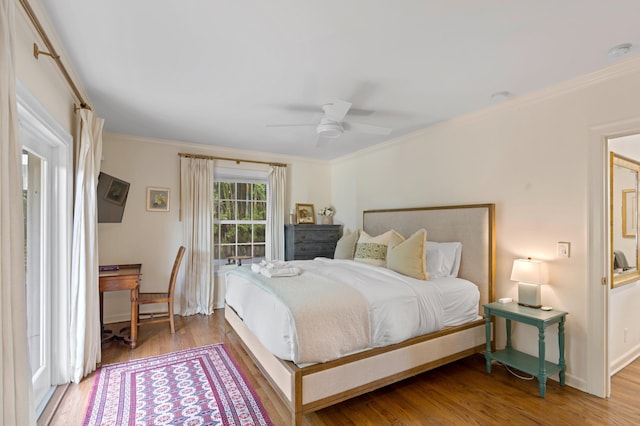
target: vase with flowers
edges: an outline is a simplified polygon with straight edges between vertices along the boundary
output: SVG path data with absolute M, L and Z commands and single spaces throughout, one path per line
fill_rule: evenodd
M 333 217 L 335 213 L 334 209 L 331 207 L 324 207 L 320 209 L 319 208 L 318 214 L 320 217 L 322 225 L 323 224 L 333 224 Z

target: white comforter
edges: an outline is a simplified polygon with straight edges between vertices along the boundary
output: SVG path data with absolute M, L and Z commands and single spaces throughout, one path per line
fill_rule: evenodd
M 348 285 L 309 270 L 303 271 L 296 275 L 266 275 L 252 267 L 251 270 L 246 268 L 238 268 L 233 271 L 234 276 L 240 276 L 274 298 L 285 306 L 288 314 L 293 321 L 291 333 L 295 340 L 295 361 L 301 363 L 322 362 L 338 358 L 345 354 L 369 346 L 370 342 L 368 303 L 359 292 Z M 263 321 L 269 322 L 270 317 L 262 317 Z
M 450 279 L 445 282 L 416 280 L 383 268 L 347 260 L 317 259 L 310 261 L 292 261 L 288 264 L 302 270 L 301 277 L 307 272 L 344 283 L 362 295 L 368 304 L 370 338 L 368 343 L 342 351 L 330 358 L 334 359 L 344 354 L 400 342 L 412 337 L 436 331 L 449 324 L 445 319 L 455 310 L 459 310 L 464 299 L 464 318 L 456 316 L 452 323 L 477 319 L 479 293 L 474 284 L 464 280 Z M 296 318 L 282 300 L 260 286 L 251 283 L 238 268 L 228 272 L 226 278 L 226 303 L 234 309 L 265 347 L 280 358 L 294 361 L 299 364 L 329 361 L 325 357 L 317 358 L 312 354 L 300 354 L 300 348 L 306 346 L 298 341 L 299 337 L 296 331 Z M 450 288 L 454 290 L 454 299 L 445 297 Z M 281 282 L 290 278 L 272 278 Z M 319 329 L 323 324 L 316 324 Z

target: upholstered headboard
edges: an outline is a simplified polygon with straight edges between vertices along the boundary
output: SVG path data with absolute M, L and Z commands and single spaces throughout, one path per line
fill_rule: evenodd
M 378 235 L 392 228 L 406 237 L 408 237 L 421 228 L 427 229 L 427 240 L 439 242 L 462 242 L 461 262 L 458 276 L 468 280 L 478 285 L 480 292 L 480 311 L 482 305 L 495 300 L 495 204 L 475 204 L 471 205 L 375 210 L 368 210 L 363 212 L 363 230 L 371 235 Z

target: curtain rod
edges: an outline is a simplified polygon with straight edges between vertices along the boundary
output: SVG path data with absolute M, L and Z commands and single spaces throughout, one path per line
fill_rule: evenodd
M 238 164 L 242 162 L 247 163 L 266 164 L 266 165 L 283 167 L 287 167 L 287 165 L 283 163 L 279 163 L 269 162 L 254 160 L 249 160 L 233 158 L 212 156 L 196 154 L 182 153 L 177 154 L 181 157 L 190 158 L 197 158 L 204 159 L 219 160 L 232 161 Z
M 86 103 L 76 85 L 63 64 L 52 43 L 29 3 L 28 0 L 19 0 L 22 6 L 45 45 L 49 52 L 40 52 L 35 43 L 34 44 L 34 56 L 38 56 L 39 53 L 45 54 L 53 58 L 68 84 L 74 93 L 80 104 L 80 108 L 92 109 L 87 103 Z

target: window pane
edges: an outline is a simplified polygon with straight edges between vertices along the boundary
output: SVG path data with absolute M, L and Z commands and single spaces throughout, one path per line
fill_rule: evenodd
M 45 283 L 41 260 L 46 247 L 42 241 L 46 231 L 41 226 L 44 215 L 44 196 L 45 162 L 41 157 L 23 150 L 22 157 L 24 225 L 25 286 L 27 318 L 27 340 L 29 348 L 29 358 L 32 375 L 34 380 L 45 371 L 46 348 L 43 340 L 47 334 L 43 327 L 42 316 L 46 311 Z
M 251 231 L 252 225 L 250 224 L 239 224 L 238 227 L 238 235 L 237 242 L 240 243 L 251 243 L 252 241 L 252 236 Z
M 214 182 L 214 200 L 219 200 L 220 197 L 219 184 L 220 186 L 219 182 Z
M 237 220 L 241 220 L 246 221 L 251 220 L 251 203 L 249 202 L 242 201 L 238 201 L 237 203 L 238 207 L 237 214 Z
M 235 201 L 229 200 L 220 200 L 220 207 L 219 220 L 235 220 Z
M 254 245 L 254 257 L 257 258 L 264 258 L 265 256 L 265 245 L 261 244 L 258 244 Z M 254 262 L 255 264 L 255 259 Z
M 266 184 L 253 184 L 253 199 L 256 200 L 266 201 L 267 197 L 266 196 Z
M 222 259 L 226 259 L 231 256 L 235 256 L 235 245 L 222 245 L 220 248 L 220 258 Z
M 228 244 L 230 243 L 235 244 L 236 240 L 236 224 L 221 224 L 221 238 L 220 242 L 223 244 Z
M 220 199 L 235 199 L 235 193 L 236 195 L 235 187 L 235 183 L 233 182 L 220 182 Z
M 252 246 L 250 245 L 238 245 L 238 256 L 252 256 Z
M 251 198 L 251 184 L 247 183 L 237 183 L 237 192 L 238 194 L 237 199 L 240 200 L 250 200 Z
M 266 220 L 266 202 L 254 202 L 253 219 L 254 220 Z
M 260 224 L 255 224 L 254 227 L 254 243 L 261 242 L 266 242 L 265 235 L 266 229 L 266 225 Z

